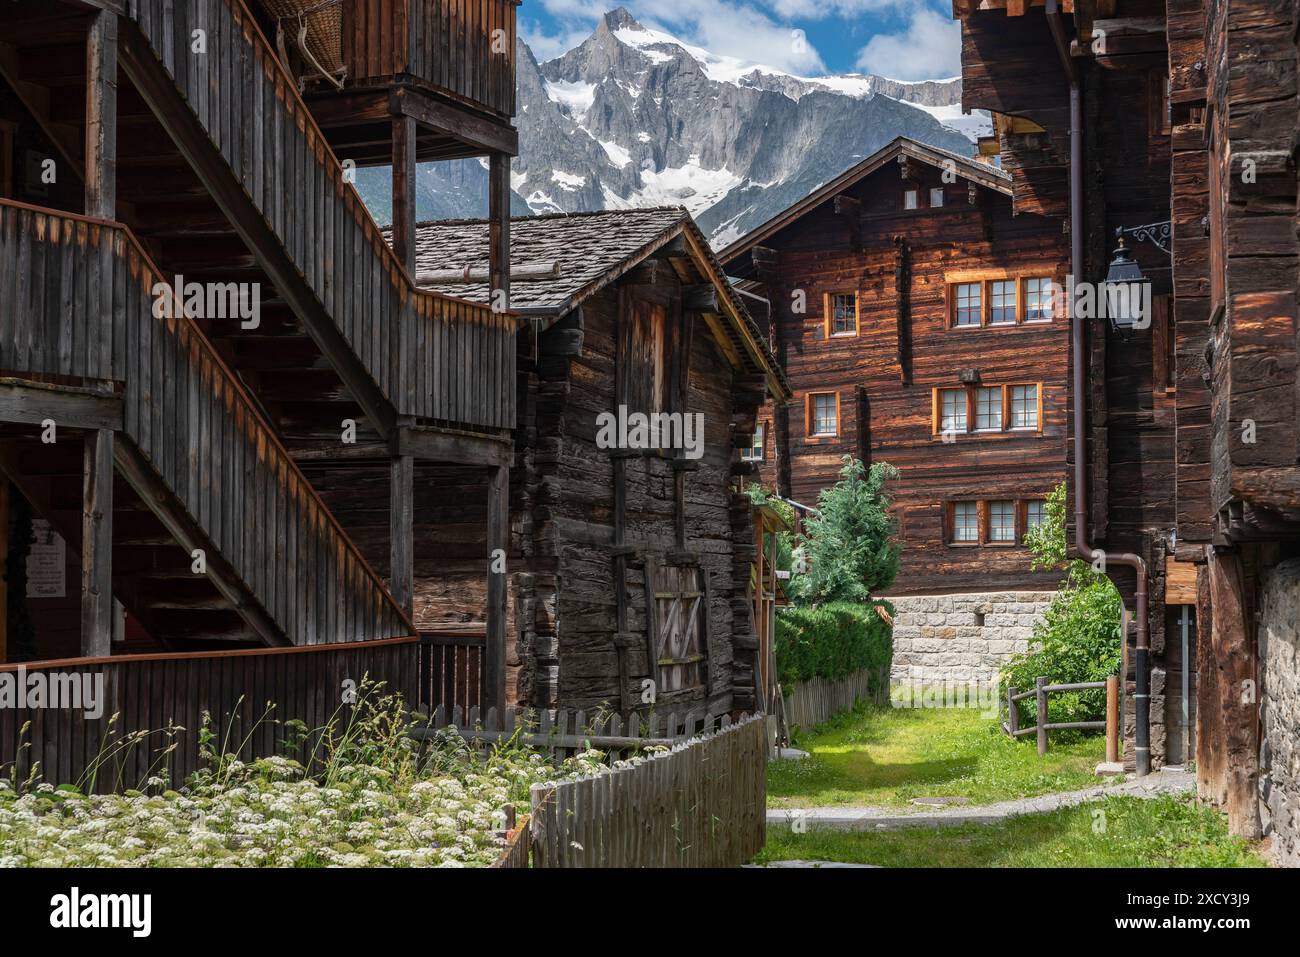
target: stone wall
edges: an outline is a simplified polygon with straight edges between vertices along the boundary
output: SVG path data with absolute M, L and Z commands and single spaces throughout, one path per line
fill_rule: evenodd
M 1260 781 L 1260 811 L 1266 835 L 1270 833 L 1274 859 L 1283 866 L 1300 866 L 1300 559 L 1292 559 L 1276 567 L 1268 576 L 1264 584 L 1259 633 L 1262 720 L 1264 737 Z
M 893 665 L 890 679 L 895 683 L 914 681 L 983 681 L 995 678 L 1001 664 L 1014 653 L 1026 651 L 1034 626 L 1046 611 L 1055 592 L 1030 591 L 894 597 L 890 599 L 895 608 Z

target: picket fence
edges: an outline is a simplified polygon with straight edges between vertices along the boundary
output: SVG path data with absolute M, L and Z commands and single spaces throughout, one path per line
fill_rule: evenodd
M 675 743 L 671 748 L 599 774 L 565 782 L 535 785 L 531 790 L 532 867 L 734 867 L 749 861 L 765 844 L 765 771 L 768 749 L 764 715 L 752 715 L 732 724 L 724 720 L 722 730 Z
M 830 679 L 815 677 L 796 683 L 784 701 L 784 716 L 787 729 L 797 727 L 807 730 L 827 720 L 839 712 L 851 709 L 863 700 L 871 700 L 878 704 L 886 703 L 889 690 L 889 665 L 878 670 L 862 669 L 840 679 Z

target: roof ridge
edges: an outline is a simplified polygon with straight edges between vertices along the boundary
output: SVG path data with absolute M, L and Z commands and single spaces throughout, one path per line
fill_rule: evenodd
M 557 212 L 511 216 L 511 222 L 523 222 L 622 215 L 640 216 L 645 214 L 671 212 L 683 217 L 691 215 L 685 206 L 677 205 L 660 205 L 658 206 L 636 207 L 568 212 Z M 491 221 L 486 218 L 460 218 L 456 219 L 434 219 L 418 220 L 415 226 L 457 226 L 487 224 Z

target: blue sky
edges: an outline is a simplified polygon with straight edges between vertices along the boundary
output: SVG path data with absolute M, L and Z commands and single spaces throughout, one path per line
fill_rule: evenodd
M 661 29 L 715 53 L 737 57 L 802 75 L 869 71 L 896 79 L 913 80 L 945 78 L 960 75 L 960 32 L 951 17 L 951 0 L 685 0 L 623 0 L 622 4 L 645 26 Z M 540 60 L 549 59 L 580 43 L 593 30 L 602 13 L 619 5 L 618 0 L 525 0 L 518 11 L 520 30 Z

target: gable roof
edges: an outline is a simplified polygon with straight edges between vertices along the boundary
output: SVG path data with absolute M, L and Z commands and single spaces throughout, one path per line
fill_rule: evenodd
M 951 162 L 958 175 L 1010 197 L 1012 180 L 1009 173 L 975 159 L 905 137 L 901 135 L 873 154 L 718 252 L 718 258 L 725 265 L 813 209 L 880 169 L 889 162 L 903 156 L 943 169 Z
M 737 290 L 732 287 L 708 243 L 684 207 L 655 207 L 651 208 L 515 217 L 510 222 L 510 257 L 512 270 L 528 265 L 558 263 L 559 275 L 511 281 L 510 309 L 522 315 L 557 320 L 681 235 L 699 272 L 718 289 L 729 340 L 753 371 L 764 374 L 775 397 L 781 402 L 792 394 L 784 375 Z M 486 268 L 489 260 L 489 221 L 480 219 L 420 222 L 416 229 L 416 275 L 451 268 Z M 416 282 L 421 287 L 482 303 L 491 300 L 488 282 Z

